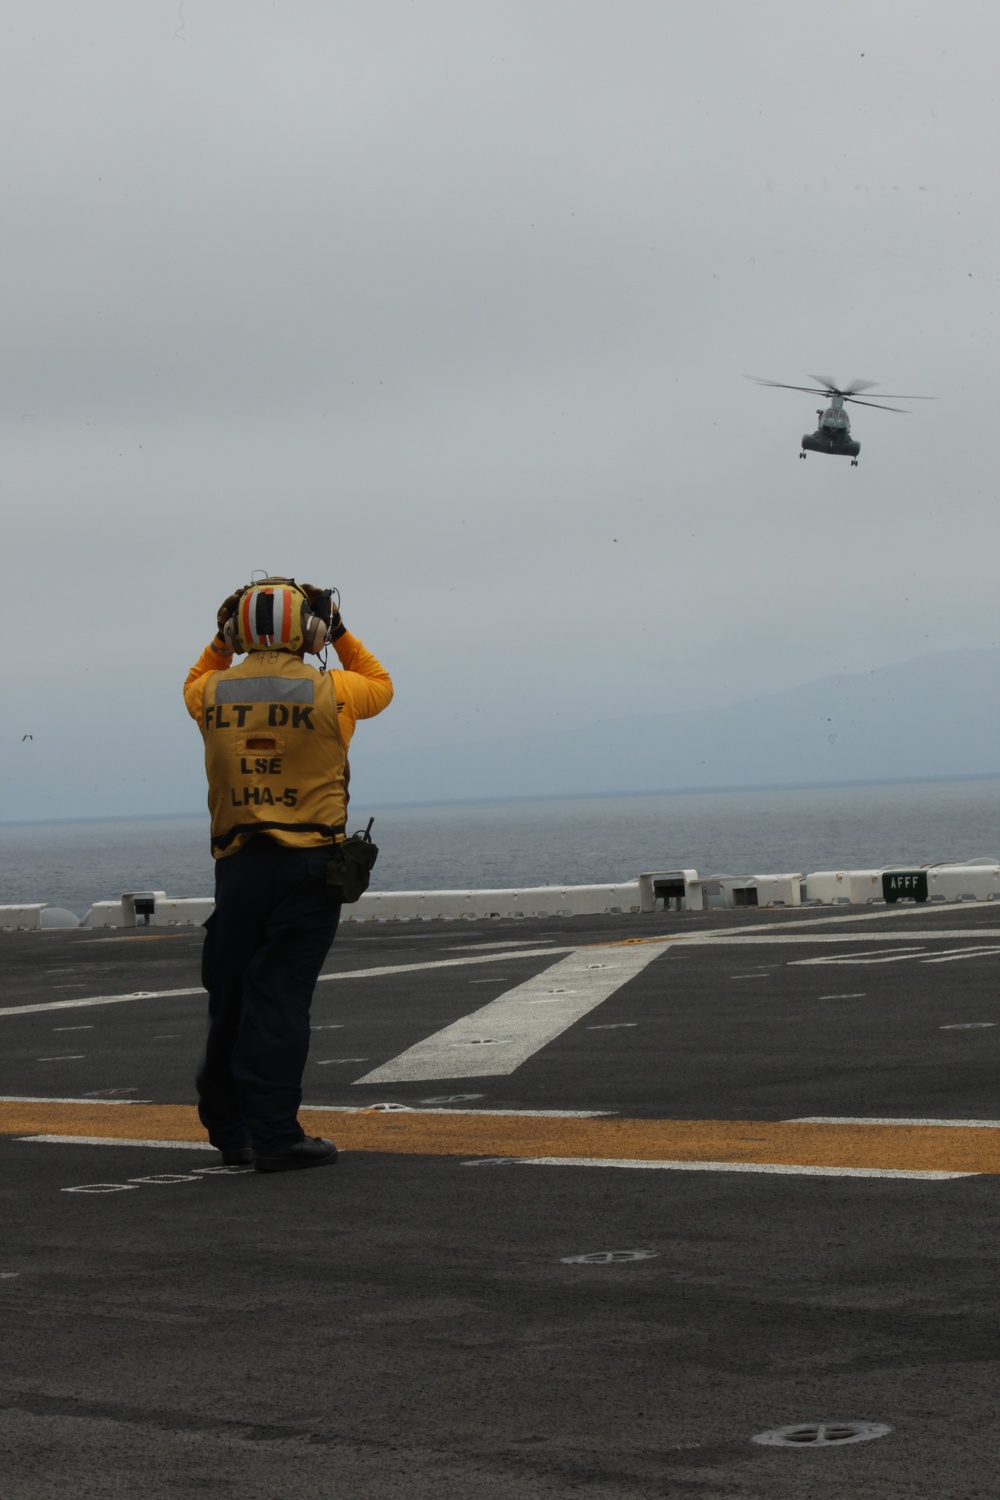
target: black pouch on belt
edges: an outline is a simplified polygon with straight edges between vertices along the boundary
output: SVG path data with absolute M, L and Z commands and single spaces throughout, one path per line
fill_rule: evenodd
M 378 846 L 371 840 L 370 831 L 374 819 L 371 818 L 364 832 L 358 832 L 334 846 L 326 870 L 326 882 L 329 893 L 333 900 L 348 904 L 356 902 L 368 887 L 371 873 L 378 856 Z

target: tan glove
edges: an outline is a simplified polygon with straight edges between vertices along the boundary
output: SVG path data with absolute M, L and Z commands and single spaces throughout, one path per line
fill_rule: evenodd
M 246 589 L 240 589 L 227 597 L 220 606 L 217 613 L 218 634 L 217 639 L 224 648 L 232 651 L 238 648 L 235 629 L 235 623 L 239 602 Z
M 340 638 L 346 631 L 339 610 L 333 603 L 333 590 L 322 590 L 313 585 L 303 584 L 298 585 L 305 596 L 313 613 L 328 623 L 329 628 L 328 641 L 332 642 Z

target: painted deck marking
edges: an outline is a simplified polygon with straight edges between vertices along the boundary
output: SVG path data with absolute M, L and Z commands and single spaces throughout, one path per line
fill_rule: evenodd
M 39 1134 L 15 1137 L 15 1139 L 28 1142 L 64 1145 L 106 1146 L 115 1147 L 137 1147 L 153 1149 L 216 1150 L 208 1141 L 189 1141 L 146 1139 L 126 1139 L 114 1137 L 61 1135 L 57 1134 Z
M 520 950 L 516 954 L 485 952 L 461 957 L 396 965 L 388 965 L 320 974 L 317 982 L 380 978 L 442 968 L 508 962 L 513 958 L 549 958 L 560 953 L 572 953 L 576 949 L 570 945 Z M 118 994 L 83 997 L 69 1000 L 44 1002 L 0 1008 L 0 1017 L 20 1015 L 66 1009 L 118 1004 L 148 999 L 160 999 L 206 995 L 202 986 L 195 986 L 157 991 L 140 991 Z M 667 946 L 672 939 L 658 940 L 661 946 Z
M 961 961 L 965 959 L 984 956 L 1000 952 L 1000 947 L 992 946 L 982 946 L 946 951 L 936 956 L 923 959 L 922 963 L 935 963 Z
M 941 1181 L 970 1176 L 976 1173 L 926 1170 L 842 1167 L 712 1161 L 550 1157 L 546 1158 L 522 1158 L 520 1164 L 530 1166 L 566 1166 L 679 1171 L 733 1172 L 834 1177 L 852 1177 Z
M 826 954 L 803 960 L 791 961 L 788 966 L 839 965 L 843 964 L 854 965 L 869 965 L 902 962 L 917 958 L 928 950 L 922 948 L 907 948 L 909 949 L 886 950 L 876 949 L 866 953 Z
M 1000 1131 L 1000 1119 L 989 1120 L 969 1119 L 951 1119 L 924 1117 L 842 1117 L 819 1116 L 815 1117 L 797 1117 L 785 1123 L 794 1124 L 808 1124 L 856 1126 L 931 1127 L 936 1128 L 987 1129 Z
M 0 1096 L 0 1105 L 4 1104 L 81 1105 L 88 1107 L 92 1105 L 131 1105 L 137 1103 L 147 1103 L 151 1101 L 139 1101 L 121 1098 L 96 1098 L 92 1095 L 83 1097 L 45 1096 Z
M 366 1084 L 508 1074 L 590 1012 L 649 965 L 662 951 L 661 946 L 624 946 L 615 953 L 606 949 L 607 957 L 599 966 L 591 962 L 587 949 L 578 950 L 474 1012 L 419 1043 L 354 1082 Z M 557 1003 L 540 1007 L 534 1002 L 552 996 Z M 492 1040 L 488 1048 L 481 1045 L 486 1036 Z M 565 988 L 565 994 L 553 995 L 558 988 Z
M 560 1261 L 564 1264 L 594 1264 L 603 1265 L 627 1263 L 659 1257 L 660 1252 L 643 1249 L 593 1252 L 561 1257 Z
M 815 931 L 816 927 L 838 928 L 841 923 L 860 923 L 934 914 L 925 909 L 892 907 L 886 910 L 776 922 L 762 930 L 746 931 L 723 928 L 702 932 L 641 939 L 621 939 L 589 945 L 555 945 L 494 952 L 475 952 L 461 957 L 373 967 L 320 974 L 317 983 L 381 978 L 459 966 L 484 964 L 589 951 L 625 950 L 636 945 L 659 951 L 674 947 L 689 948 L 718 944 L 728 946 L 782 944 L 869 943 L 874 940 L 868 932 Z M 160 990 L 98 995 L 22 1005 L 0 1007 L 0 1017 L 133 1002 L 205 995 L 201 985 Z M 1000 928 L 978 927 L 879 933 L 876 941 L 910 941 L 916 939 L 1000 939 Z M 128 939 L 94 939 L 98 942 L 149 941 L 154 938 Z M 949 906 L 934 909 L 949 915 Z M 937 961 L 931 956 L 925 962 Z
M 0 1008 L 0 1017 L 20 1015 L 76 1008 L 88 1008 L 93 1006 L 119 1004 L 144 999 L 172 998 L 181 996 L 202 995 L 206 993 L 201 986 L 151 992 L 143 991 L 120 994 L 85 997 L 71 1000 L 45 1002 Z
M 630 1119 L 487 1114 L 457 1110 L 391 1111 L 302 1108 L 301 1120 L 308 1133 L 332 1136 L 345 1152 L 468 1158 L 510 1158 L 538 1164 L 607 1162 L 656 1170 L 771 1171 L 858 1176 L 914 1174 L 932 1181 L 979 1174 L 1000 1177 L 1000 1122 L 963 1120 L 793 1121 Z M 192 1105 L 132 1105 L 119 1110 L 96 1104 L 0 1103 L 0 1133 L 10 1136 L 68 1136 L 70 1141 L 49 1144 L 131 1143 L 206 1150 L 205 1132 Z
M 561 952 L 567 954 L 576 951 L 576 945 L 567 945 L 558 946 L 534 947 L 514 952 L 472 952 L 457 958 L 440 959 L 321 974 L 318 982 L 365 978 L 379 978 L 402 974 L 455 967 L 496 963 L 509 963 L 513 960 L 532 958 L 550 959 Z
M 59 1190 L 68 1193 L 95 1194 L 99 1195 L 122 1191 L 138 1190 L 136 1184 L 128 1183 L 111 1184 L 105 1183 L 96 1183 L 66 1187 Z
M 686 948 L 709 944 L 723 946 L 751 946 L 829 944 L 913 943 L 914 939 L 922 941 L 944 939 L 976 940 L 985 937 L 1000 940 L 1000 929 L 975 927 L 963 929 L 891 931 L 869 932 L 825 932 L 807 931 L 800 934 L 764 929 L 753 931 L 736 930 L 714 931 L 673 940 Z M 836 919 L 832 919 L 829 924 L 832 928 Z

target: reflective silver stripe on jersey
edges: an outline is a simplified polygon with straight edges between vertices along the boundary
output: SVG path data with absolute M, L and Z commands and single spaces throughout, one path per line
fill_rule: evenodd
M 300 678 L 268 677 L 238 678 L 224 677 L 216 684 L 215 702 L 234 703 L 280 702 L 314 703 L 314 684 L 312 680 Z

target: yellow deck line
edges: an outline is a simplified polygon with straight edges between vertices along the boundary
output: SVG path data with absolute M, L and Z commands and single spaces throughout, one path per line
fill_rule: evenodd
M 599 1118 L 593 1119 L 478 1115 L 472 1111 L 439 1114 L 302 1110 L 300 1118 L 308 1133 L 331 1135 L 345 1151 L 430 1155 L 696 1161 L 1000 1174 L 1000 1129 L 876 1124 Z M 135 1105 L 115 1109 L 99 1104 L 10 1102 L 0 1103 L 0 1135 L 19 1136 L 45 1134 L 130 1140 L 197 1141 L 205 1138 L 194 1107 L 181 1105 Z

